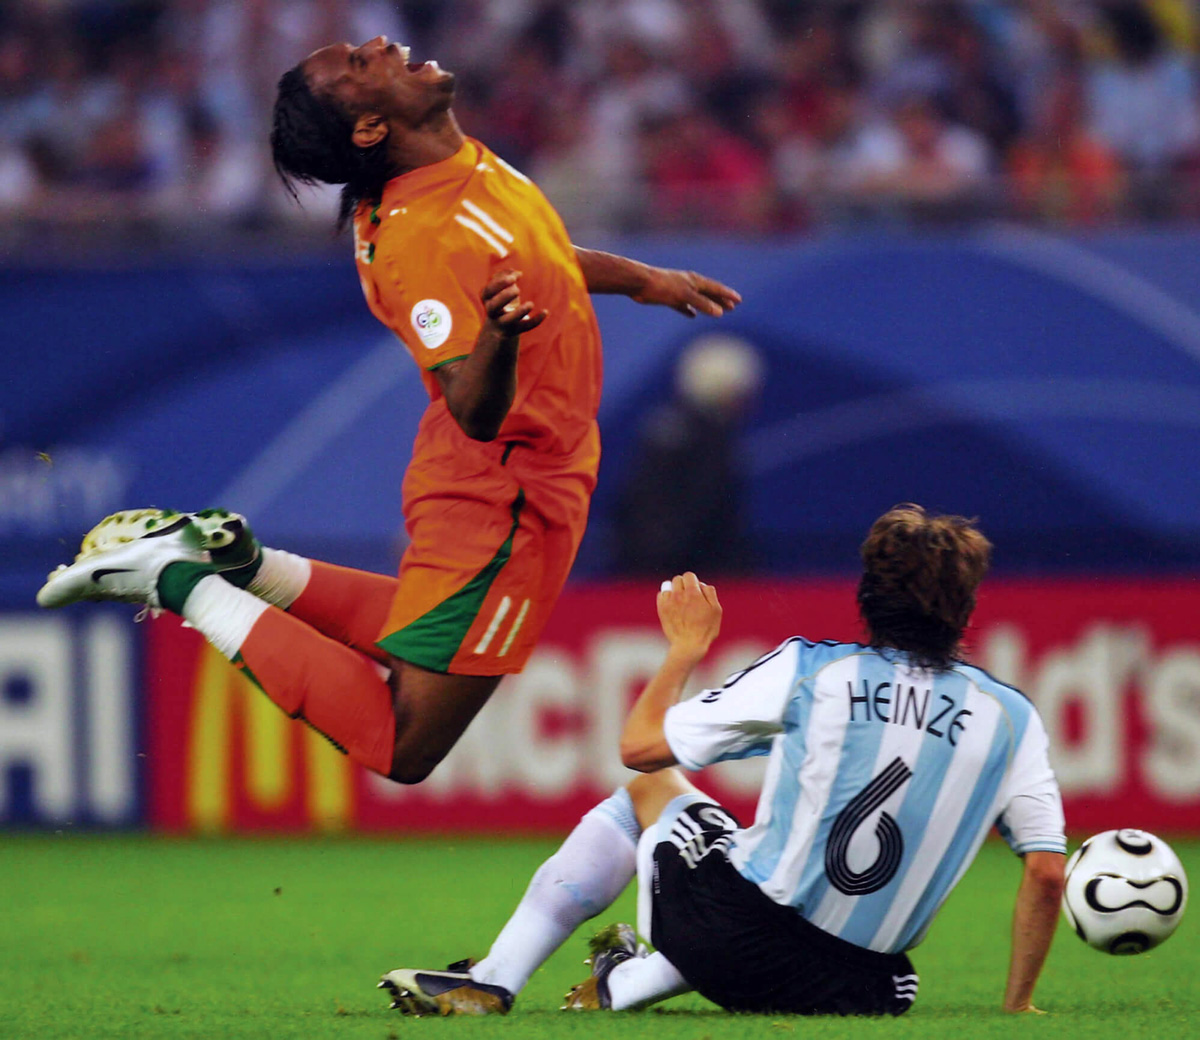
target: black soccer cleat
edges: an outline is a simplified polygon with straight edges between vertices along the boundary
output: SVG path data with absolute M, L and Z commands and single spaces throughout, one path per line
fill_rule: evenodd
M 645 947 L 638 943 L 635 930 L 626 923 L 615 923 L 599 931 L 589 940 L 590 956 L 584 961 L 593 968 L 590 977 L 574 987 L 566 995 L 566 1001 L 560 1010 L 611 1010 L 612 1004 L 608 983 L 608 978 L 617 965 L 633 958 L 647 955 Z
M 472 1015 L 507 1014 L 513 1005 L 514 995 L 501 986 L 477 982 L 465 971 L 439 971 L 401 968 L 385 974 L 377 986 L 387 990 L 392 998 L 390 1008 L 416 1016 L 435 1014 L 444 1016 L 455 1015 Z M 451 968 L 458 968 L 461 964 L 469 966 L 468 962 L 458 962 Z

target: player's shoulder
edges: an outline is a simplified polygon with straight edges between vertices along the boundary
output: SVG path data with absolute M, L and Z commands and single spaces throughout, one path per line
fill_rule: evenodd
M 964 662 L 958 662 L 953 669 L 958 672 L 978 686 L 990 693 L 1000 695 L 1007 699 L 1015 699 L 1026 704 L 1031 704 L 1027 696 L 1016 686 L 1001 680 L 980 666 Z
M 1026 694 L 1015 685 L 1002 681 L 978 665 L 961 662 L 952 669 L 964 677 L 983 693 L 994 698 L 1012 718 L 1022 724 L 1021 729 L 1032 718 L 1039 718 L 1036 707 Z
M 464 197 L 455 203 L 431 205 L 413 202 L 389 206 L 386 199 L 379 212 L 379 226 L 372 228 L 368 226 L 375 262 L 387 268 L 394 279 L 401 280 L 407 275 L 445 271 L 455 275 L 464 274 L 464 266 L 472 271 L 481 263 L 485 267 L 509 254 L 503 226 L 489 227 L 486 214 Z
M 831 639 L 814 640 L 798 636 L 793 638 L 796 645 L 798 665 L 810 673 L 814 673 L 833 663 L 852 657 L 875 652 L 871 648 L 856 642 L 848 642 Z
M 745 669 L 731 677 L 730 682 L 734 682 L 755 671 L 769 667 L 771 671 L 790 671 L 797 681 L 816 675 L 832 663 L 866 652 L 870 652 L 868 648 L 856 643 L 847 643 L 829 639 L 816 641 L 799 635 L 788 638 L 755 661 Z
M 468 143 L 476 149 L 476 172 L 486 175 L 494 175 L 503 181 L 512 181 L 527 187 L 533 187 L 532 179 L 489 148 L 486 144 L 473 138 L 468 138 Z

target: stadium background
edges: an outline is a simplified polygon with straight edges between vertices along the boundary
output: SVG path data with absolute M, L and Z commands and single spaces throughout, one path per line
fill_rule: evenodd
M 710 680 L 790 634 L 854 638 L 850 599 L 856 547 L 870 519 L 897 500 L 978 516 L 998 547 L 972 639 L 976 660 L 1029 691 L 1047 719 L 1074 829 L 1134 821 L 1170 831 L 1200 830 L 1200 466 L 1200 251 L 1194 226 L 1200 146 L 1195 10 L 1187 3 L 582 3 L 88 2 L 8 4 L 0 18 L 0 306 L 6 341 L 0 429 L 0 821 L 11 824 L 216 830 L 451 827 L 559 831 L 623 774 L 612 749 L 622 708 L 657 660 L 652 574 L 621 574 L 619 503 L 636 467 L 646 421 L 673 395 L 675 361 L 698 335 L 718 327 L 756 351 L 766 378 L 737 435 L 748 553 L 721 583 L 729 617 Z M 717 327 L 604 297 L 596 301 L 606 342 L 605 460 L 592 523 L 571 584 L 531 669 L 505 686 L 432 782 L 412 791 L 371 782 L 249 692 L 190 634 L 165 620 L 133 626 L 128 611 L 84 608 L 46 616 L 31 609 L 36 585 L 99 516 L 126 506 L 229 507 L 245 512 L 268 543 L 388 572 L 400 553 L 399 485 L 423 396 L 417 376 L 363 305 L 345 242 L 331 238 L 328 192 L 292 206 L 273 181 L 262 137 L 274 75 L 326 38 L 364 37 L 382 30 L 461 71 L 462 122 L 545 183 L 582 243 L 710 273 L 740 288 L 746 303 Z M 709 782 L 745 812 L 755 779 L 743 766 Z
M 901 499 L 979 517 L 998 550 L 971 635 L 972 658 L 1030 693 L 1049 726 L 1072 836 L 1134 823 L 1170 835 L 1194 878 L 1200 859 L 1200 458 L 1200 114 L 1196 6 L 1186 1 L 966 0 L 945 3 L 770 0 L 20 0 L 0 6 L 0 798 L 1 1036 L 395 1036 L 370 976 L 399 962 L 436 964 L 483 948 L 540 862 L 581 811 L 626 776 L 614 753 L 622 712 L 662 652 L 652 607 L 660 571 L 629 573 L 627 508 L 653 425 L 678 398 L 676 362 L 716 329 L 757 353 L 764 380 L 734 433 L 737 481 L 706 492 L 726 506 L 717 524 L 745 550 L 721 568 L 726 630 L 699 680 L 711 682 L 792 633 L 852 639 L 855 550 L 870 519 Z M 363 304 L 346 242 L 332 237 L 329 192 L 292 206 L 274 182 L 263 138 L 275 76 L 318 44 L 382 32 L 460 72 L 461 122 L 546 187 L 580 243 L 708 272 L 740 288 L 746 303 L 718 325 L 598 297 L 606 348 L 605 453 L 592 523 L 573 578 L 529 670 L 506 683 L 448 760 L 417 789 L 372 781 L 245 685 L 190 632 L 165 619 L 134 625 L 131 607 L 33 608 L 35 589 L 102 514 L 140 504 L 244 510 L 268 543 L 389 572 L 400 554 L 399 485 L 423 397 L 416 374 Z M 923 997 L 890 1031 L 924 1037 L 1011 1034 L 996 1010 L 1016 867 L 999 842 L 989 842 L 918 954 Z M 1194 1029 L 1199 948 L 1189 920 L 1169 945 L 1130 964 L 1060 937 L 1038 995 L 1055 1013 L 1036 1025 L 1050 1036 L 1187 1035 Z M 580 971 L 575 939 L 534 976 L 517 1016 L 493 1025 L 533 1038 L 587 1029 L 550 1011 Z M 707 1019 L 700 998 L 683 998 L 671 1013 L 624 1026 L 631 1036 L 778 1035 L 792 1024 Z M 757 782 L 753 767 L 718 767 L 699 781 L 746 814 Z M 810 1022 L 812 1036 L 865 1036 L 873 1023 Z M 655 497 L 640 511 L 671 525 L 674 502 Z

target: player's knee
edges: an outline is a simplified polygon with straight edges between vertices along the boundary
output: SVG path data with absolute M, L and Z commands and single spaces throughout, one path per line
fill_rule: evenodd
M 657 820 L 662 811 L 671 800 L 679 795 L 696 792 L 695 788 L 679 769 L 674 767 L 640 775 L 632 779 L 626 786 L 638 820 L 643 829 Z
M 400 784 L 411 785 L 423 782 L 432 772 L 440 760 L 426 757 L 403 757 L 397 756 L 393 761 L 391 769 L 388 774 L 389 779 Z

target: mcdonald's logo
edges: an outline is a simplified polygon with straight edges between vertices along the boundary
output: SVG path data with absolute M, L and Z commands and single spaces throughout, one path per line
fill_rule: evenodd
M 206 831 L 300 826 L 326 830 L 338 830 L 351 823 L 352 781 L 350 761 L 316 732 L 290 719 L 225 658 L 205 643 L 195 658 L 185 728 L 182 812 L 185 827 Z

